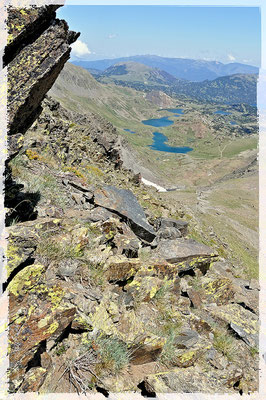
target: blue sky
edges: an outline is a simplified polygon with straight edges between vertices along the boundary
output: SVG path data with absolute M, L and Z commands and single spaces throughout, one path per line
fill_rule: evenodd
M 73 46 L 72 59 L 91 60 L 143 54 L 154 54 L 169 57 L 179 57 L 220 61 L 225 63 L 232 62 L 239 62 L 260 66 L 260 9 L 256 7 L 196 7 L 162 6 L 93 6 L 68 5 L 57 10 L 58 17 L 66 19 L 71 29 L 82 32 L 79 41 Z

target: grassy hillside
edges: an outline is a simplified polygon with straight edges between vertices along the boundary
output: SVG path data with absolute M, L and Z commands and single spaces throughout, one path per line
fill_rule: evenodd
M 166 187 L 179 187 L 183 189 L 161 195 L 178 202 L 182 201 L 186 206 L 189 214 L 193 214 L 198 221 L 207 244 L 211 239 L 208 226 L 213 226 L 218 235 L 225 239 L 220 243 L 221 253 L 233 258 L 237 262 L 249 265 L 248 276 L 255 276 L 257 272 L 257 208 L 256 204 L 258 195 L 257 180 L 257 167 L 253 168 L 250 176 L 241 177 L 241 171 L 249 170 L 248 166 L 256 156 L 258 139 L 257 130 L 257 118 L 254 108 L 241 105 L 230 106 L 218 105 L 187 100 L 177 100 L 167 96 L 167 102 L 172 101 L 171 107 L 183 108 L 183 114 L 177 117 L 172 113 L 155 105 L 160 96 L 155 90 L 152 95 L 121 86 L 97 82 L 88 71 L 68 63 L 57 80 L 50 93 L 66 107 L 82 113 L 95 112 L 114 124 L 119 134 L 128 141 L 130 148 L 129 166 L 136 172 L 141 171 L 144 177 Z M 169 144 L 175 146 L 190 146 L 194 150 L 187 154 L 174 154 L 151 150 L 148 146 L 152 144 L 153 132 L 157 129 L 169 138 Z M 167 115 L 174 122 L 171 126 L 160 128 L 144 125 L 141 120 L 151 118 L 160 118 Z M 231 113 L 227 115 L 215 114 L 216 110 L 223 110 Z M 236 199 L 235 187 L 242 194 L 241 199 Z M 247 221 L 244 215 L 250 215 L 251 226 Z M 252 199 L 248 194 L 252 187 Z M 135 133 L 127 132 L 123 129 L 129 129 Z M 203 192 L 203 197 L 199 194 L 206 186 Z M 237 125 L 230 125 L 232 120 Z

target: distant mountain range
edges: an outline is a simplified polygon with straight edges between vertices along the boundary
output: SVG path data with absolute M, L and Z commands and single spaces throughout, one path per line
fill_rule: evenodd
M 216 61 L 197 60 L 180 58 L 170 58 L 151 55 L 144 55 L 140 56 L 135 56 L 112 59 L 107 59 L 92 61 L 73 61 L 74 64 L 89 70 L 92 73 L 96 75 L 104 71 L 110 67 L 119 63 L 126 63 L 130 61 L 143 64 L 149 67 L 159 69 L 168 73 L 176 78 L 183 79 L 196 82 L 200 82 L 206 80 L 213 80 L 219 77 L 232 75 L 235 74 L 255 74 L 259 72 L 259 68 L 254 66 L 238 63 L 232 63 L 226 64 Z
M 129 87 L 146 92 L 155 91 L 153 90 L 161 91 L 173 97 L 179 98 L 183 97 L 202 101 L 226 103 L 232 104 L 237 103 L 255 104 L 256 100 L 257 92 L 256 88 L 257 84 L 257 74 L 236 74 L 217 78 L 213 80 L 207 80 L 200 82 L 193 82 L 176 78 L 172 75 L 162 70 L 149 67 L 145 65 L 130 61 L 132 62 L 119 63 L 108 68 L 99 74 L 94 75 L 99 82 L 107 84 L 109 83 Z

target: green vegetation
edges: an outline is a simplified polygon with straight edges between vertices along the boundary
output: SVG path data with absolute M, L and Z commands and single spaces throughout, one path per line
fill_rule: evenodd
M 214 333 L 214 338 L 213 345 L 216 350 L 220 352 L 225 356 L 226 356 L 229 361 L 235 361 L 233 360 L 237 358 L 237 355 L 235 346 L 234 341 L 235 339 L 227 334 L 222 332 L 216 331 Z
M 176 359 L 176 347 L 174 343 L 177 335 L 175 331 L 173 330 L 172 330 L 167 337 L 166 342 L 165 344 L 158 360 L 159 361 L 167 366 L 170 366 L 172 362 Z
M 129 352 L 125 343 L 118 339 L 114 337 L 104 337 L 98 336 L 95 340 L 95 347 L 97 352 L 100 356 L 101 362 L 101 368 L 108 369 L 113 372 L 117 373 L 126 366 L 128 365 L 129 361 Z
M 57 348 L 56 349 L 56 354 L 59 356 L 66 352 L 67 349 L 64 344 L 62 345 Z
M 79 244 L 75 245 L 69 244 L 63 244 L 57 241 L 56 238 L 53 238 L 49 235 L 43 235 L 42 239 L 39 243 L 36 252 L 39 256 L 46 257 L 52 260 L 57 260 L 59 261 L 63 259 L 75 259 L 83 257 L 83 250 Z
M 255 358 L 259 353 L 259 349 L 255 347 L 250 347 L 249 350 L 253 358 L 254 357 Z
M 234 262 L 241 265 L 247 278 L 258 276 L 257 246 L 253 237 L 257 230 L 257 207 L 254 208 L 254 198 L 248 195 L 255 192 L 245 182 L 243 178 L 238 182 L 231 173 L 247 166 L 251 158 L 255 156 L 258 143 L 257 126 L 257 116 L 254 108 L 241 104 L 231 106 L 186 99 L 172 99 L 177 108 L 183 108 L 184 114 L 177 117 L 166 110 L 162 111 L 158 110 L 158 106 L 146 100 L 144 92 L 134 90 L 133 88 L 98 82 L 85 70 L 68 63 L 52 90 L 53 95 L 68 108 L 81 112 L 94 112 L 103 116 L 117 128 L 118 133 L 128 141 L 142 165 L 154 173 L 160 180 L 162 186 L 184 186 L 184 189 L 176 192 L 162 194 L 166 203 L 170 197 L 175 202 L 180 201 L 192 210 L 191 214 L 198 219 L 199 229 L 190 228 L 192 237 L 214 248 L 221 257 L 228 257 Z M 166 115 L 175 122 L 172 126 L 161 128 L 159 130 L 169 138 L 169 145 L 193 147 L 193 151 L 187 154 L 174 154 L 150 150 L 149 146 L 152 142 L 152 134 L 157 128 L 141 124 L 143 119 L 159 118 Z M 148 67 L 140 68 L 139 65 L 131 64 L 130 73 L 122 74 L 121 68 L 115 71 L 111 69 L 107 80 L 112 78 L 111 71 L 116 72 L 115 79 L 132 78 L 132 83 L 140 74 L 144 80 L 149 76 L 155 82 L 159 75 L 149 75 L 152 71 Z M 146 194 L 143 190 L 138 197 L 142 206 L 158 217 L 162 215 L 162 210 L 153 199 L 145 199 Z M 101 170 L 83 166 L 81 172 L 88 182 L 105 180 Z M 200 210 L 201 201 L 198 197 L 198 188 L 207 186 L 213 188 L 213 192 L 207 199 L 208 208 Z M 211 82 L 209 86 L 215 85 L 218 89 L 228 84 L 229 76 Z M 232 178 L 230 191 L 226 187 L 227 183 L 215 184 L 231 174 Z M 256 78 L 246 76 L 247 89 L 254 84 Z M 230 111 L 230 115 L 215 115 L 216 110 Z M 209 237 L 209 227 L 213 227 L 217 237 Z M 244 84 L 243 77 L 236 76 L 237 83 Z M 134 130 L 135 134 L 124 132 L 125 127 Z M 235 121 L 237 125 L 232 126 L 229 121 Z M 240 199 L 236 193 L 243 193 Z M 75 81 L 78 72 L 79 82 Z M 64 74 L 68 74 L 65 81 Z
M 224 103 L 242 103 L 252 104 L 256 102 L 256 92 L 257 74 L 238 74 L 220 77 L 213 80 L 208 80 L 200 82 L 191 82 L 178 79 L 162 70 L 152 68 L 140 63 L 131 61 L 117 64 L 110 67 L 97 77 L 100 82 L 107 83 L 115 83 L 118 85 L 128 86 L 141 91 L 154 89 L 163 91 L 169 95 L 187 98 L 193 98 L 204 102 L 209 101 L 214 101 Z

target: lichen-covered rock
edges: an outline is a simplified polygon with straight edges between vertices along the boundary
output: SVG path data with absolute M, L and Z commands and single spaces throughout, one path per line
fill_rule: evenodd
M 216 319 L 221 320 L 228 324 L 232 329 L 247 345 L 251 347 L 258 348 L 259 338 L 259 321 L 257 316 L 253 313 L 247 310 L 238 304 L 230 304 L 222 306 L 210 307 L 210 312 Z
M 79 35 L 68 30 L 68 26 L 66 22 L 62 20 L 55 19 L 55 10 L 58 6 L 46 6 L 38 8 L 22 9 L 9 8 L 7 24 L 9 33 L 8 40 L 8 45 L 6 49 L 6 63 L 8 63 L 8 101 L 9 123 L 9 133 L 14 134 L 21 132 L 27 128 L 37 114 L 41 102 L 47 92 L 51 87 L 70 55 L 70 44 L 76 40 Z M 12 54 L 17 54 L 12 58 Z
M 23 377 L 40 346 L 46 346 L 46 341 L 54 339 L 60 336 L 73 319 L 77 309 L 72 305 L 63 301 L 64 294 L 64 290 L 58 285 L 47 283 L 45 277 L 45 266 L 37 264 L 33 264 L 19 271 L 9 284 L 10 323 L 11 322 L 9 333 L 10 359 L 10 379 L 12 383 L 11 388 L 12 391 L 17 390 L 23 381 Z
M 162 240 L 157 247 L 156 252 L 160 256 L 165 259 L 171 263 L 177 263 L 186 260 L 191 260 L 195 258 L 205 258 L 203 257 L 210 258 L 215 257 L 214 251 L 207 246 L 197 242 L 192 239 L 177 239 L 175 240 Z

